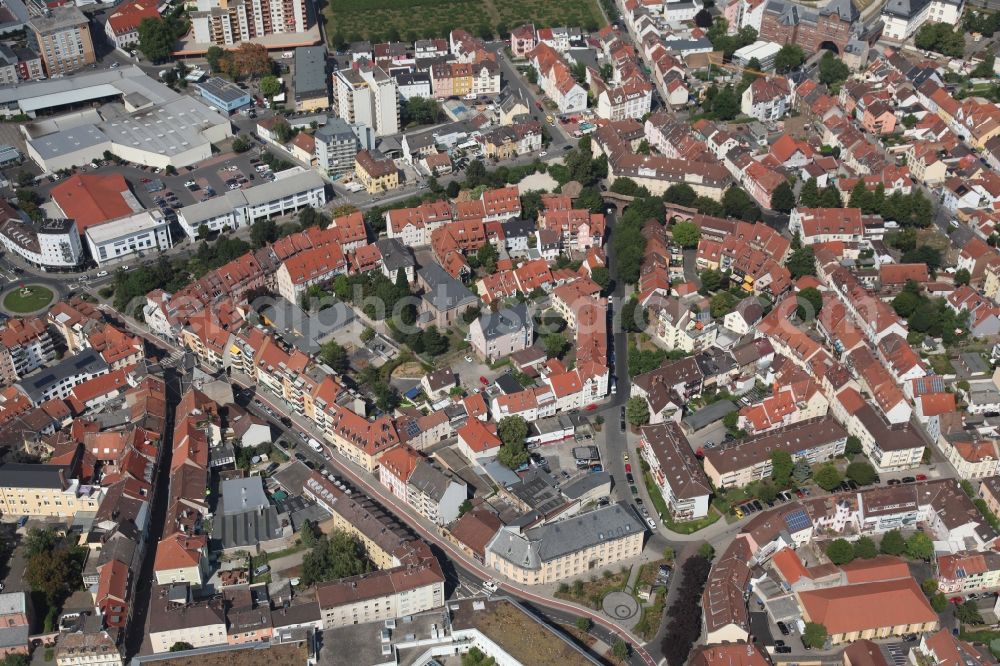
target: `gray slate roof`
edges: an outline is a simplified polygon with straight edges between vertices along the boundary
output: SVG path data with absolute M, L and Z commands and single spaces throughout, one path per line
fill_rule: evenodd
M 469 304 L 478 302 L 478 298 L 460 281 L 450 275 L 438 263 L 431 263 L 419 270 L 418 274 L 428 287 L 424 297 L 435 309 L 442 312 Z

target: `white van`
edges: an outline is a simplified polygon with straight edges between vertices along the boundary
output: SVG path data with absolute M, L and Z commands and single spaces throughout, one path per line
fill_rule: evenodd
M 322 446 L 320 442 L 313 438 L 309 438 L 308 444 L 312 449 L 318 452 L 322 452 Z

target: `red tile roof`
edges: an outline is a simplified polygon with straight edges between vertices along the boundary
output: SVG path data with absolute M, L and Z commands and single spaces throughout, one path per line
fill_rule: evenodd
M 75 174 L 54 187 L 51 192 L 52 198 L 67 217 L 75 220 L 81 236 L 89 226 L 130 215 L 134 212 L 125 197 L 132 196 L 127 183 L 120 174 Z

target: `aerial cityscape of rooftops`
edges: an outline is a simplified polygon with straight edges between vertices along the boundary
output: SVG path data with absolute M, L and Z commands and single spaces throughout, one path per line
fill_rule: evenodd
M 0 666 L 578 666 L 988 666 L 1000 661 L 1000 0 L 0 0 Z

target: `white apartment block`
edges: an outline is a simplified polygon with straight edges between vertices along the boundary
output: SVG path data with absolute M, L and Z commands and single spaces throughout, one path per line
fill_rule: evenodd
M 359 124 L 371 127 L 377 137 L 396 134 L 400 132 L 398 86 L 395 79 L 376 66 L 368 68 L 344 69 L 337 71 L 334 76 L 334 107 L 336 115 L 352 125 Z
M 210 231 L 231 230 L 251 225 L 259 219 L 287 214 L 308 206 L 319 208 L 326 204 L 325 184 L 321 176 L 314 171 L 299 166 L 276 174 L 276 180 L 244 190 L 229 191 L 225 195 L 183 208 L 178 211 L 178 223 L 191 240 L 196 240 L 203 225 Z
M 884 38 L 902 42 L 913 36 L 923 24 L 929 21 L 954 25 L 958 24 L 964 11 L 964 0 L 933 0 L 929 2 L 925 0 L 889 0 L 882 9 L 881 16 L 884 25 L 882 34 Z
M 196 42 L 204 44 L 225 45 L 234 45 L 253 39 L 275 34 L 298 33 L 305 32 L 308 27 L 308 18 L 305 0 L 197 0 L 197 11 L 191 13 L 192 25 Z

